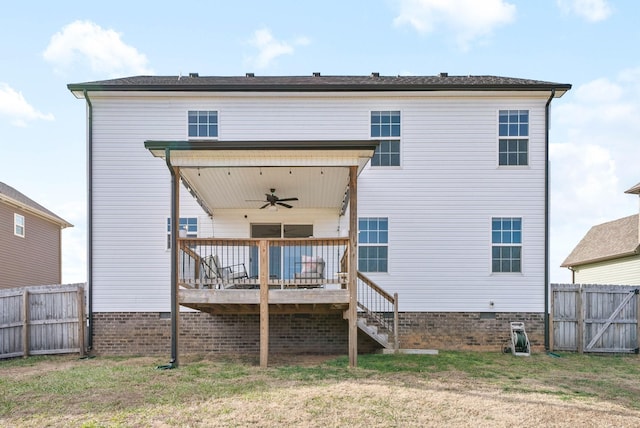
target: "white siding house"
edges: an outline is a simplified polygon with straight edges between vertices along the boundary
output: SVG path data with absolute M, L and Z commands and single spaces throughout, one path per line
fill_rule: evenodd
M 572 282 L 578 284 L 593 284 L 640 285 L 640 216 L 636 214 L 593 226 L 567 257 L 561 266 L 566 267 L 572 271 Z M 640 182 L 624 193 L 640 195 Z
M 127 352 L 111 345 L 119 340 L 105 333 L 110 314 L 157 314 L 159 319 L 172 310 L 172 252 L 168 247 L 167 223 L 172 213 L 170 170 L 179 166 L 183 184 L 179 196 L 179 218 L 198 219 L 190 237 L 250 239 L 255 224 L 312 225 L 313 238 L 354 238 L 352 227 L 360 224 L 358 252 L 362 258 L 373 237 L 377 255 L 360 261 L 359 271 L 390 295 L 398 293 L 401 346 L 439 348 L 495 347 L 504 339 L 509 319 L 531 319 L 534 346 L 544 343 L 547 287 L 548 157 L 548 109 L 552 99 L 562 96 L 571 86 L 567 84 L 485 76 L 450 76 L 396 77 L 372 76 L 246 77 L 201 77 L 195 74 L 188 77 L 138 77 L 68 85 L 70 90 L 88 104 L 90 195 L 90 281 L 94 347 L 97 352 Z M 355 163 L 335 147 L 341 140 L 355 147 L 370 142 L 377 147 L 372 162 L 358 166 L 357 187 L 350 184 L 345 167 Z M 189 135 L 189 112 L 215 112 L 215 136 L 198 140 Z M 454 328 L 473 329 L 477 319 L 489 322 L 495 337 L 486 337 L 486 324 L 470 343 L 447 343 Z M 279 197 L 295 197 L 292 209 L 260 209 L 273 187 Z M 299 153 L 288 149 L 297 143 L 333 142 L 332 150 Z M 340 267 L 335 261 L 328 263 L 327 278 L 336 278 Z M 255 148 L 274 142 L 286 148 L 271 152 Z M 131 352 L 163 352 L 151 346 L 134 348 Z M 232 321 L 218 318 L 214 327 L 222 329 Z M 228 148 L 207 159 L 205 154 L 217 150 L 216 144 Z M 357 206 L 357 222 L 350 221 L 351 208 Z M 440 324 L 429 321 L 434 313 L 445 321 Z M 181 331 L 193 350 L 201 350 Z M 358 196 L 350 204 L 347 189 Z M 233 142 L 251 148 L 234 150 Z M 286 322 L 276 317 L 271 328 Z M 202 349 L 225 348 L 210 343 Z M 188 325 L 192 312 L 180 325 Z

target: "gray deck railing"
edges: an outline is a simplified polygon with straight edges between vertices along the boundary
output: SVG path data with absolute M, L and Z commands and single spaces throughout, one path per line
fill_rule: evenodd
M 178 284 L 188 288 L 214 288 L 218 289 L 241 288 L 258 288 L 261 270 L 266 268 L 269 287 L 293 288 L 326 287 L 332 283 L 339 288 L 344 288 L 344 277 L 340 263 L 348 247 L 348 238 L 333 238 L 329 239 L 317 238 L 253 239 L 219 239 L 197 238 L 179 238 L 178 267 Z M 267 266 L 261 266 L 259 253 L 262 242 L 266 243 L 267 253 Z

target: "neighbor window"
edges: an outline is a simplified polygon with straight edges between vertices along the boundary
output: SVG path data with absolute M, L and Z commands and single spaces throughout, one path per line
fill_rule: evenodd
M 16 236 L 25 237 L 25 217 L 22 215 L 15 213 L 14 216 L 14 233 Z
M 400 111 L 371 111 L 371 138 L 384 138 L 376 150 L 371 161 L 371 166 L 400 166 L 400 138 L 401 134 Z
M 196 238 L 198 235 L 198 221 L 197 217 L 189 217 L 185 218 L 179 218 L 179 230 L 183 231 L 184 237 L 189 238 Z M 167 217 L 167 248 L 170 249 L 171 247 L 171 219 Z
M 528 165 L 529 127 L 529 110 L 500 110 L 498 119 L 499 133 L 498 162 L 500 166 L 524 166 Z
M 188 111 L 188 138 L 218 138 L 218 111 L 195 110 L 193 111 Z
M 522 272 L 522 219 L 518 217 L 497 217 L 492 219 L 492 273 L 509 272 Z
M 358 270 L 364 272 L 387 272 L 388 268 L 388 218 L 365 217 L 358 220 Z

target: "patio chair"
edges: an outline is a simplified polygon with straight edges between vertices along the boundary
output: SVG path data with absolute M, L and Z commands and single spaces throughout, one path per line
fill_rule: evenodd
M 220 266 L 220 262 L 217 255 L 210 255 L 205 257 L 201 258 L 201 274 L 203 286 L 208 285 L 210 288 L 213 284 L 218 288 L 229 288 L 235 282 L 239 280 L 248 278 L 248 273 L 244 263 L 240 263 L 226 266 Z
M 294 278 L 300 287 L 321 287 L 323 283 L 325 266 L 325 262 L 323 258 L 318 256 L 309 256 L 303 255 L 301 258 L 301 271 L 294 274 Z

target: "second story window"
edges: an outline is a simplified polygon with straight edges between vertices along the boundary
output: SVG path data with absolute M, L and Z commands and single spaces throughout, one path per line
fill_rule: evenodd
M 500 110 L 498 119 L 499 131 L 498 164 L 501 166 L 525 166 L 529 164 L 528 156 L 529 136 L 529 110 Z
M 25 237 L 25 217 L 22 215 L 15 213 L 14 216 L 14 234 L 17 236 L 21 237 Z
M 382 139 L 371 160 L 371 166 L 400 166 L 400 138 L 401 134 L 400 111 L 371 111 L 371 138 Z
M 190 110 L 188 113 L 188 138 L 218 138 L 218 111 L 194 110 Z

